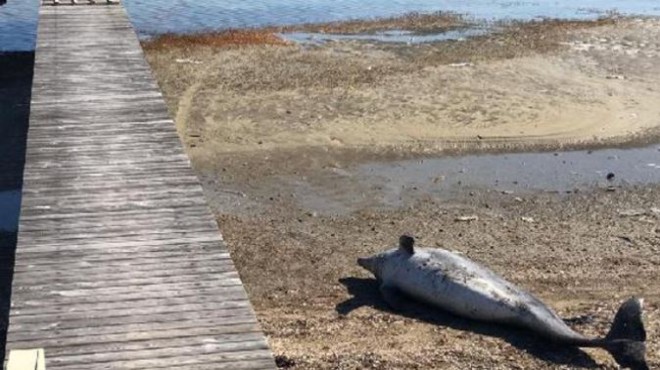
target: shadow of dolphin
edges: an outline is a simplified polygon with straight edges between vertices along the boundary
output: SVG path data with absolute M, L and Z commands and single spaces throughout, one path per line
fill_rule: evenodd
M 529 330 L 497 324 L 476 321 L 462 318 L 445 311 L 411 300 L 409 306 L 403 311 L 394 313 L 410 318 L 426 322 L 431 324 L 449 327 L 457 330 L 468 331 L 483 335 L 500 338 L 517 348 L 545 361 L 560 365 L 567 365 L 578 368 L 599 368 L 598 364 L 585 352 L 576 347 L 558 345 L 538 337 Z M 376 279 L 368 278 L 350 278 L 341 278 L 339 282 L 345 286 L 352 297 L 336 305 L 335 310 L 342 315 L 347 315 L 355 309 L 366 306 L 382 311 L 393 312 L 382 298 L 379 291 L 379 284 Z

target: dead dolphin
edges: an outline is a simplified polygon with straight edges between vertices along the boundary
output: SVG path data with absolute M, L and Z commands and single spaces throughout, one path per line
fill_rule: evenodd
M 621 305 L 608 334 L 603 338 L 588 338 L 574 331 L 552 310 L 535 297 L 502 278 L 487 268 L 459 255 L 443 249 L 416 248 L 412 236 L 402 235 L 398 247 L 366 258 L 358 258 L 358 264 L 372 273 L 381 283 L 380 290 L 385 301 L 394 309 L 401 308 L 404 299 L 408 296 L 466 318 L 514 325 L 526 328 L 558 343 L 581 347 L 598 347 L 607 350 L 620 366 L 638 370 L 649 370 L 645 357 L 645 345 L 646 335 L 642 319 L 642 299 L 632 298 Z

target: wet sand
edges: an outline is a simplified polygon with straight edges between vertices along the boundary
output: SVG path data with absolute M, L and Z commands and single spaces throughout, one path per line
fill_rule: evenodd
M 511 191 L 487 185 L 470 186 L 456 182 L 450 197 L 430 186 L 418 186 L 415 175 L 402 176 L 395 181 L 370 182 L 355 168 L 372 163 L 392 164 L 394 160 L 432 158 L 450 154 L 629 145 L 655 142 L 658 137 L 659 20 L 625 19 L 590 22 L 550 22 L 510 25 L 494 35 L 464 40 L 415 45 L 344 41 L 315 46 L 279 45 L 224 41 L 215 45 L 154 43 L 144 46 L 150 61 L 231 252 L 280 366 L 299 369 L 463 369 L 467 368 L 510 369 L 617 368 L 610 357 L 602 351 L 558 348 L 524 331 L 466 321 L 424 308 L 399 314 L 389 311 L 377 294 L 377 283 L 356 265 L 355 258 L 391 247 L 403 231 L 416 235 L 422 245 L 443 247 L 463 252 L 540 297 L 564 317 L 590 315 L 590 320 L 576 320 L 575 329 L 587 335 L 604 335 L 619 303 L 633 294 L 645 297 L 647 305 L 648 356 L 651 368 L 660 366 L 660 348 L 655 340 L 660 333 L 659 300 L 660 189 L 656 184 L 631 185 L 619 177 L 559 193 L 535 189 L 523 192 L 515 189 L 516 172 L 503 174 L 499 179 L 513 185 Z M 401 195 L 394 204 L 387 204 L 386 193 Z M 464 216 L 476 216 L 475 221 L 456 221 Z M 448 179 L 437 174 L 438 188 Z

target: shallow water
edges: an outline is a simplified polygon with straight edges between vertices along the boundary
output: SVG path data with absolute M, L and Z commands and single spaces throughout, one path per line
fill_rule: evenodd
M 39 0 L 7 0 L 6 4 L 0 7 L 0 51 L 25 51 L 34 49 L 36 30 L 37 11 L 39 4 Z
M 382 42 L 415 44 L 426 43 L 448 40 L 460 40 L 469 37 L 484 35 L 489 32 L 487 29 L 477 28 L 469 28 L 469 29 L 449 31 L 437 34 L 429 34 L 419 35 L 409 31 L 396 30 L 379 32 L 373 34 L 355 35 L 327 34 L 298 32 L 281 34 L 280 36 L 287 40 L 302 44 L 311 44 L 316 45 L 325 43 L 329 41 L 354 40 L 366 40 Z
M 170 32 L 196 32 L 208 30 L 343 20 L 347 19 L 392 16 L 414 11 L 422 12 L 449 11 L 466 14 L 479 19 L 493 20 L 506 18 L 515 19 L 530 19 L 542 17 L 567 18 L 593 18 L 613 9 L 625 14 L 660 15 L 660 3 L 656 0 L 583 0 L 579 1 L 559 0 L 549 1 L 459 0 L 269 0 L 220 1 L 216 0 L 124 0 L 124 4 L 135 27 L 142 36 Z M 7 4 L 0 8 L 0 50 L 31 50 L 34 46 L 39 0 L 8 0 Z
M 357 170 L 357 174 L 369 182 L 385 184 L 384 195 L 384 204 L 398 205 L 402 194 L 412 188 L 434 194 L 450 194 L 456 190 L 470 188 L 486 188 L 514 194 L 535 191 L 566 192 L 598 186 L 603 187 L 623 185 L 642 185 L 660 182 L 660 146 L 655 145 L 646 148 L 626 149 L 611 149 L 592 151 L 576 151 L 549 153 L 525 153 L 486 155 L 476 155 L 403 161 L 388 163 L 373 163 L 360 166 Z M 608 175 L 615 176 L 608 180 Z
M 370 207 L 399 207 L 414 203 L 427 196 L 442 199 L 449 199 L 459 194 L 464 194 L 472 190 L 485 189 L 501 192 L 512 197 L 538 191 L 563 193 L 591 189 L 598 187 L 602 188 L 660 183 L 660 146 L 655 145 L 644 148 L 630 149 L 608 149 L 593 151 L 577 151 L 550 153 L 536 153 L 492 154 L 367 163 L 354 167 L 320 173 L 312 179 L 301 179 L 297 177 L 283 178 L 281 187 L 287 187 L 294 193 L 299 204 L 308 211 L 324 214 L 343 214 Z M 608 179 L 608 174 L 613 174 L 614 178 Z
M 606 11 L 616 9 L 623 13 L 635 14 L 660 15 L 660 3 L 655 0 L 589 0 L 573 1 L 565 0 L 543 1 L 475 0 L 337 0 L 289 0 L 269 1 L 257 0 L 235 1 L 191 0 L 124 0 L 132 20 L 141 33 L 186 32 L 208 29 L 249 27 L 279 24 L 293 24 L 330 21 L 357 18 L 384 17 L 415 11 L 422 12 L 449 11 L 467 14 L 476 18 L 490 20 L 507 18 L 530 19 L 541 17 L 574 18 L 594 18 Z

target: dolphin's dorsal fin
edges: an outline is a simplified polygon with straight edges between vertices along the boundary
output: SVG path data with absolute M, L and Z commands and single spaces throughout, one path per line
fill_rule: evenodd
M 399 244 L 399 248 L 407 253 L 407 254 L 412 255 L 414 254 L 414 245 L 415 241 L 413 237 L 409 235 L 405 234 L 401 236 L 400 235 Z

